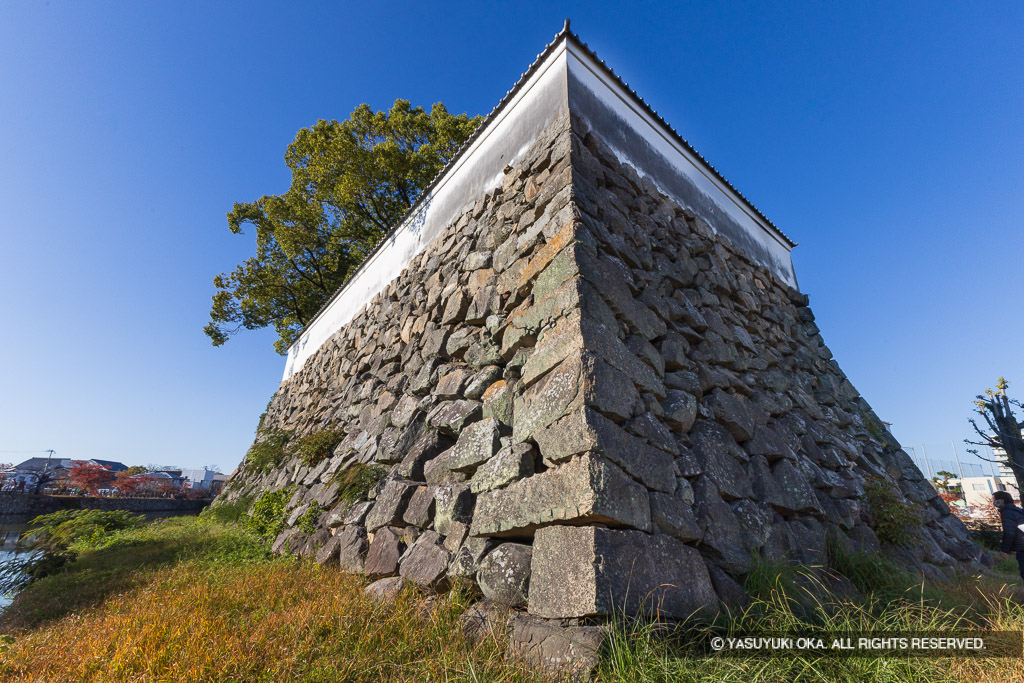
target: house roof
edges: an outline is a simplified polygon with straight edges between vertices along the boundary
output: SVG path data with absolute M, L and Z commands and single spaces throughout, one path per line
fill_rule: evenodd
M 48 458 L 42 457 L 33 457 L 19 464 L 14 468 L 18 471 L 41 471 L 47 468 Z M 62 459 L 50 458 L 48 468 L 52 470 L 58 469 L 66 466 L 62 464 Z
M 48 459 L 44 457 L 33 457 L 17 465 L 15 469 L 19 471 L 41 471 L 48 468 L 49 470 L 68 469 L 72 466 L 74 461 L 64 458 L 50 458 L 47 466 Z M 122 462 L 93 459 L 86 461 L 100 465 L 114 472 L 119 472 L 128 468 Z
M 89 461 L 98 464 L 114 472 L 122 471 L 128 469 L 128 466 L 120 462 L 94 459 Z

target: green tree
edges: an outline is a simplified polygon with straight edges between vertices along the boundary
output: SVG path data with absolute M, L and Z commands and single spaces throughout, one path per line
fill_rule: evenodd
M 950 486 L 949 481 L 957 477 L 954 473 L 946 471 L 939 471 L 935 473 L 937 476 L 932 478 L 932 482 L 935 488 L 941 493 L 950 493 Z
M 344 122 L 320 120 L 313 127 L 301 129 L 284 156 L 293 178 L 285 194 L 264 196 L 254 202 L 237 204 L 227 215 L 229 230 L 239 235 L 247 225 L 255 229 L 256 253 L 230 272 L 216 275 L 210 322 L 203 330 L 217 346 L 240 330 L 273 326 L 279 335 L 274 348 L 283 355 L 310 319 L 414 203 L 421 192 L 457 152 L 482 119 L 451 114 L 438 102 L 429 113 L 399 98 L 389 111 L 374 111 L 366 104 L 358 106 Z
M 974 402 L 975 411 L 984 420 L 986 428 L 982 429 L 974 418 L 968 419 L 977 434 L 981 437 L 981 441 L 972 441 L 965 439 L 965 443 L 978 446 L 987 446 L 996 451 L 994 460 L 980 455 L 977 449 L 968 449 L 969 452 L 984 460 L 1005 464 L 1010 468 L 1014 475 L 1019 490 L 1024 491 L 1024 440 L 1021 433 L 1021 424 L 1017 420 L 1012 410 L 1013 406 L 1022 407 L 1020 401 L 1008 398 L 1006 391 L 1010 383 L 1002 377 L 998 377 L 995 389 L 986 389 L 983 396 L 979 394 Z

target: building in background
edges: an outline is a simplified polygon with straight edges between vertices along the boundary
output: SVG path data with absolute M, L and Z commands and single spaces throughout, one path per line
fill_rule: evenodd
M 181 471 L 181 475 L 185 481 L 184 485 L 190 489 L 213 493 L 219 492 L 219 487 L 216 486 L 218 473 L 212 470 L 204 468 L 202 469 L 186 469 Z
M 950 485 L 960 487 L 966 505 L 972 507 L 985 507 L 991 504 L 992 496 L 996 491 L 1008 491 L 1019 504 L 1020 494 L 1014 477 L 996 476 L 983 476 L 981 477 L 970 477 L 950 480 Z
M 17 465 L 12 474 L 5 478 L 3 487 L 10 489 L 29 490 L 36 486 L 41 477 L 48 477 L 49 481 L 43 483 L 45 487 L 59 488 L 66 485 L 69 474 L 77 459 L 33 457 Z M 84 462 L 102 466 L 115 474 L 129 468 L 121 462 L 93 459 L 83 461 Z

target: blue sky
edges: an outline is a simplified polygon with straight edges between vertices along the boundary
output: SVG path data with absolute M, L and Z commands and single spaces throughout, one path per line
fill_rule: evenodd
M 228 232 L 224 216 L 234 203 L 285 190 L 289 179 L 282 155 L 297 131 L 321 118 L 343 118 L 362 101 L 381 109 L 400 96 L 423 106 L 442 100 L 453 112 L 488 113 L 570 16 L 574 31 L 799 245 L 794 252 L 795 267 L 827 343 L 851 380 L 905 445 L 926 446 L 931 457 L 952 460 L 951 440 L 962 450 L 973 396 L 1004 374 L 1024 398 L 1024 317 L 1020 312 L 1021 210 L 1015 205 L 1024 194 L 1024 6 L 1019 3 L 405 3 L 11 2 L 0 4 L 0 359 L 0 451 L 56 450 L 60 457 L 234 468 L 251 441 L 257 418 L 280 380 L 284 359 L 272 352 L 272 333 L 245 333 L 214 349 L 200 330 L 207 321 L 213 276 L 246 258 L 253 244 Z M 30 454 L 0 453 L 0 463 Z

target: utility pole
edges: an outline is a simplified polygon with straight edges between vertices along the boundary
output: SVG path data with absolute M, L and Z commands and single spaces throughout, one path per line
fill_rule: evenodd
M 992 452 L 990 447 L 985 446 L 988 457 L 989 455 L 988 461 L 990 469 L 991 475 L 994 480 L 996 477 L 996 473 L 994 469 L 993 460 L 994 456 Z
M 965 506 L 966 504 L 966 497 L 963 480 L 964 476 L 962 465 L 959 459 L 958 453 L 955 444 L 955 442 L 951 440 L 951 443 L 956 461 L 957 467 L 959 471 L 960 475 L 960 482 L 961 496 L 964 501 Z
M 37 488 L 40 481 L 45 485 L 45 478 L 50 468 L 51 459 L 55 452 L 53 449 L 47 449 L 48 456 L 47 457 L 46 463 L 42 472 L 37 478 Z M 39 494 L 41 491 L 41 487 L 36 489 L 36 494 Z
M 922 451 L 926 466 L 930 473 L 929 477 L 930 479 L 936 477 L 934 470 L 928 457 L 926 449 L 924 444 L 922 442 Z

